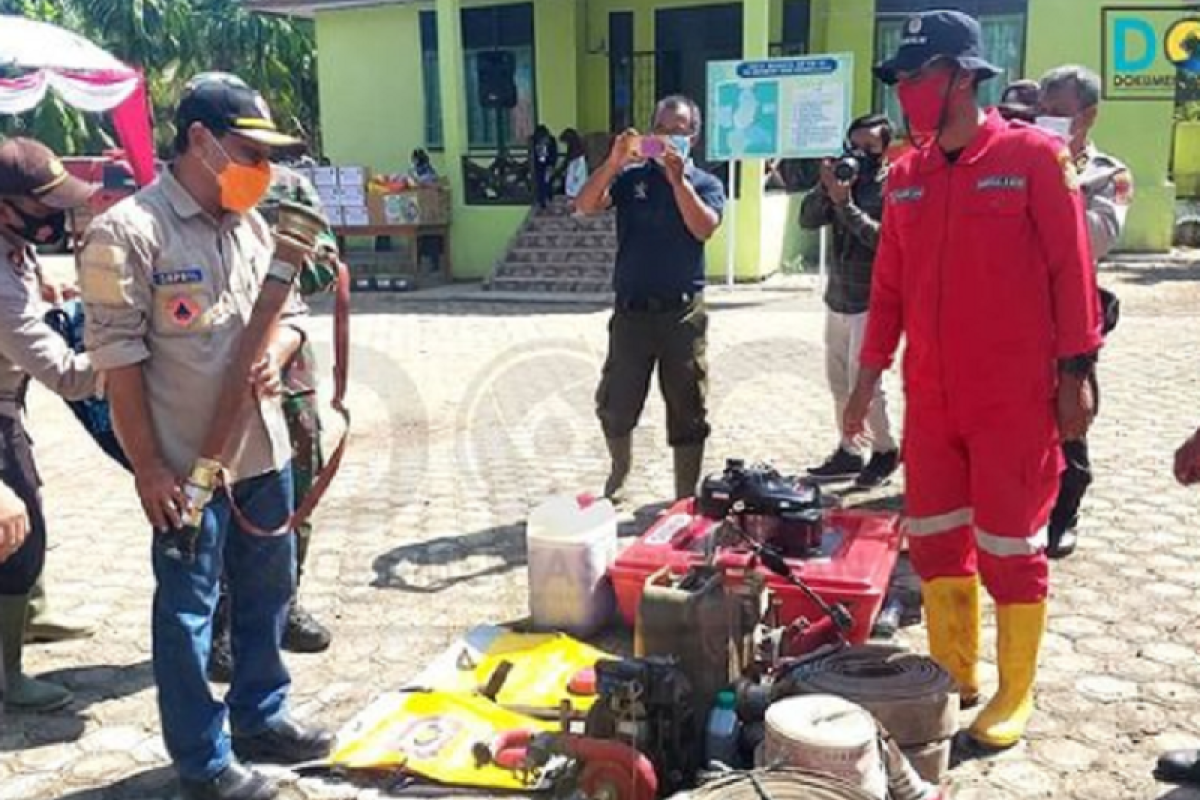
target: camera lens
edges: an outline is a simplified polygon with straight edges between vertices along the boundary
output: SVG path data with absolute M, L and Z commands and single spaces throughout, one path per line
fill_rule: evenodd
M 853 156 L 846 156 L 839 160 L 835 165 L 833 169 L 834 176 L 840 183 L 850 183 L 856 179 L 860 170 L 860 165 L 858 159 Z

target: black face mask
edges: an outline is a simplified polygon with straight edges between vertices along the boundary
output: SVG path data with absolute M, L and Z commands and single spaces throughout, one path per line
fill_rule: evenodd
M 9 228 L 24 240 L 34 245 L 49 245 L 56 244 L 62 241 L 66 233 L 66 213 L 62 211 L 57 211 L 46 217 L 40 217 L 29 214 L 11 203 L 8 205 L 21 219 L 23 224 L 18 228 Z

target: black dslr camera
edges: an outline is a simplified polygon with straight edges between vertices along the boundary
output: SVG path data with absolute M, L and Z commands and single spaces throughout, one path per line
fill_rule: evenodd
M 701 485 L 696 507 L 698 514 L 711 519 L 730 520 L 761 543 L 771 545 L 789 557 L 806 557 L 821 549 L 823 512 L 820 487 L 781 474 L 771 466 L 763 464 L 748 466 L 740 459 L 728 459 L 723 473 L 706 477 Z
M 853 184 L 864 170 L 866 162 L 866 153 L 856 149 L 849 149 L 834 163 L 833 173 L 836 180 L 842 184 Z

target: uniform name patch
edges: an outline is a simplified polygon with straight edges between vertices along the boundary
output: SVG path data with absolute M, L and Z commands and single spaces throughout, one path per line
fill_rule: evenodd
M 977 183 L 976 189 L 981 191 L 996 190 L 1023 190 L 1026 186 L 1026 178 L 1023 176 L 1008 176 L 998 175 L 981 178 Z
M 187 269 L 154 273 L 153 277 L 153 281 L 156 286 L 174 286 L 203 283 L 203 272 L 196 267 Z
M 899 204 L 918 201 L 924 197 L 924 187 L 920 186 L 913 186 L 895 190 L 890 193 L 890 197 L 893 203 Z

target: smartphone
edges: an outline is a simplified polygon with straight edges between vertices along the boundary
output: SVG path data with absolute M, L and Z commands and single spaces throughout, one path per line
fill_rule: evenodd
M 655 136 L 644 136 L 640 138 L 638 145 L 638 152 L 640 156 L 646 159 L 660 158 L 666 153 L 666 143 L 662 138 Z

